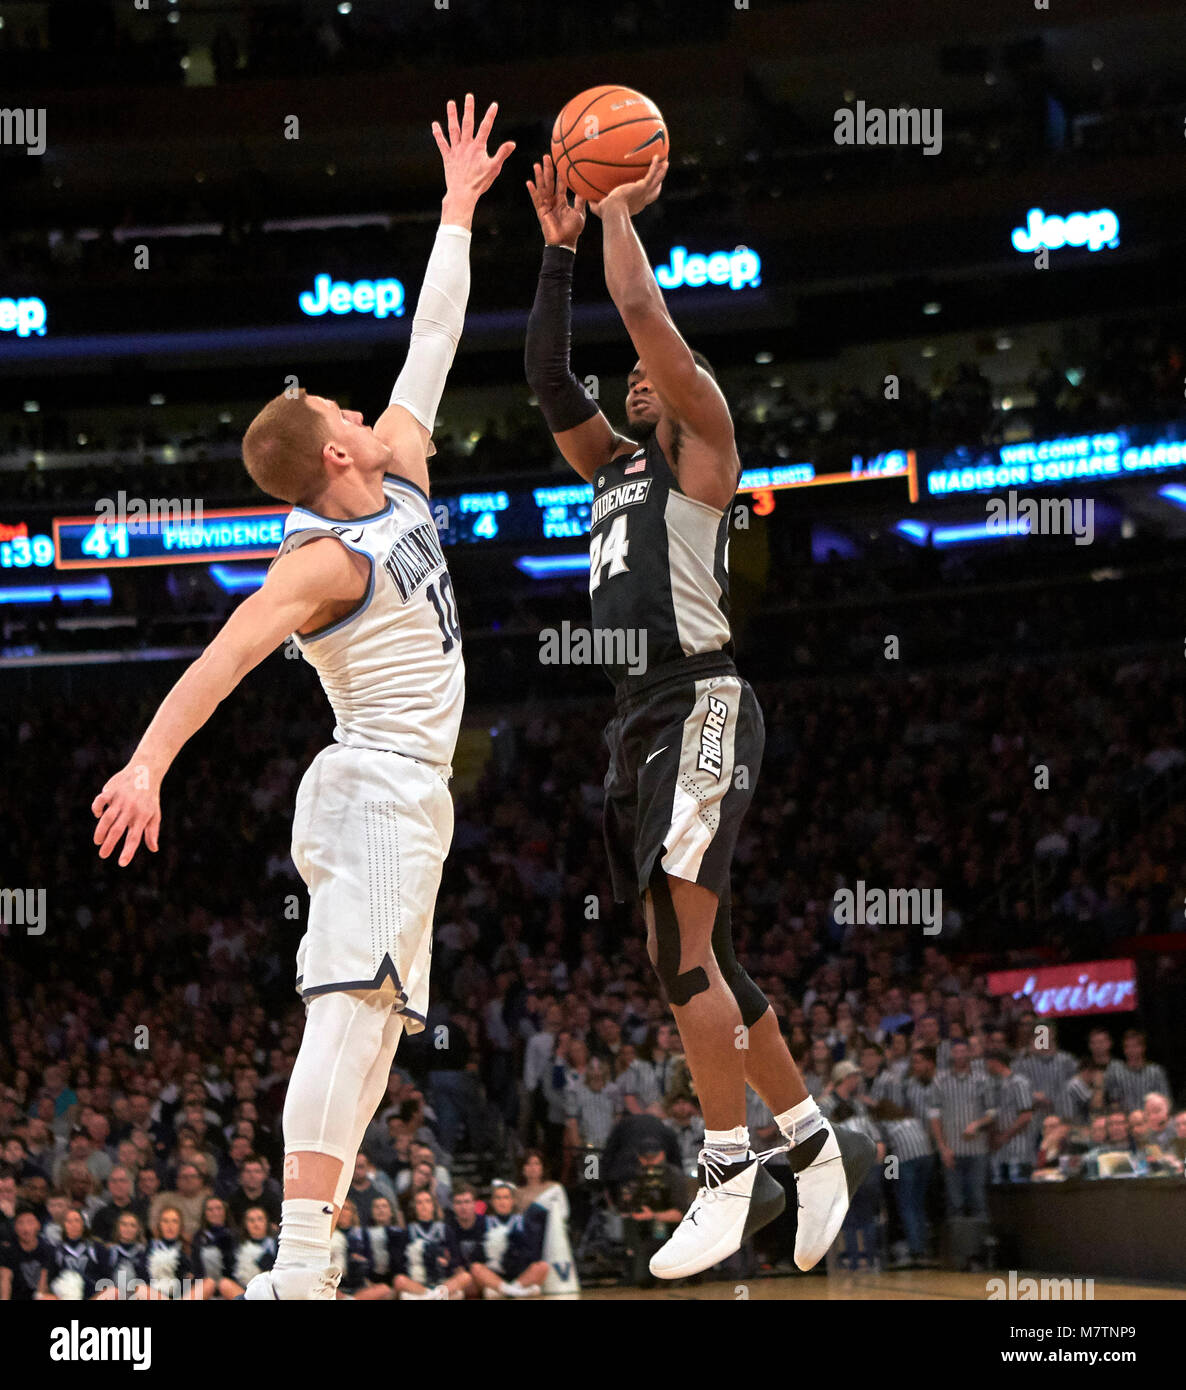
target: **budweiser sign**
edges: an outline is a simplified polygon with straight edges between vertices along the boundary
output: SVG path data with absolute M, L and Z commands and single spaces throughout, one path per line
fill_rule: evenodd
M 1133 960 L 1120 959 L 1019 970 L 993 972 L 988 975 L 988 988 L 992 995 L 1011 995 L 1014 999 L 1029 998 L 1036 1015 L 1050 1017 L 1074 1016 L 1134 1010 L 1137 1006 L 1136 969 Z

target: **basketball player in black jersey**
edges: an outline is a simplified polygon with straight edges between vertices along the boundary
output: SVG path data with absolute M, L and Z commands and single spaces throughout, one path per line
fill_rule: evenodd
M 706 1128 L 697 1199 L 650 1265 L 653 1275 L 674 1280 L 716 1265 L 783 1210 L 784 1191 L 762 1164 L 773 1152 L 786 1151 L 796 1178 L 799 1204 L 795 1259 L 801 1270 L 813 1267 L 831 1244 L 876 1150 L 865 1136 L 831 1128 L 806 1090 L 768 1001 L 736 960 L 731 942 L 730 867 L 741 820 L 753 793 L 764 745 L 764 723 L 755 695 L 736 670 L 728 618 L 728 524 L 741 470 L 729 408 L 707 361 L 690 350 L 671 319 L 631 219 L 659 196 L 667 162 L 654 160 L 645 178 L 615 190 L 590 208 L 602 220 L 605 282 L 639 357 L 628 375 L 626 410 L 629 437 L 616 432 L 570 370 L 572 264 L 587 211 L 546 156 L 527 185 L 545 238 L 544 258 L 526 342 L 526 374 L 562 455 L 594 487 L 589 581 L 594 627 L 615 692 L 617 714 L 605 731 L 611 760 L 605 783 L 605 837 L 616 900 L 643 899 L 649 956 L 671 1003 L 699 1097 Z M 769 1106 L 787 1143 L 764 1154 L 752 1152 L 744 1116 L 747 1081 Z M 646 654 L 628 669 L 626 652 Z

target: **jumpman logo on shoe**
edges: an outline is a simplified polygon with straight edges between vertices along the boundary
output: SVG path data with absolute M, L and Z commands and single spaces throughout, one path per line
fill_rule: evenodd
M 670 1238 L 651 1258 L 649 1270 L 656 1278 L 671 1279 L 687 1277 L 716 1265 L 737 1251 L 745 1240 L 780 1215 L 786 1204 L 785 1190 L 763 1167 L 763 1155 L 745 1151 L 744 1156 L 707 1148 L 701 1151 L 699 1167 L 700 1186 L 695 1200 Z

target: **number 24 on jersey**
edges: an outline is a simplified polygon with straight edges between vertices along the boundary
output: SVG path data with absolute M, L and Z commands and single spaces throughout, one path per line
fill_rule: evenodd
M 627 520 L 626 515 L 620 515 L 613 522 L 608 532 L 594 536 L 590 548 L 590 568 L 589 593 L 593 592 L 600 584 L 603 570 L 608 566 L 608 578 L 627 571 L 626 557 L 629 549 L 629 543 L 626 532 Z

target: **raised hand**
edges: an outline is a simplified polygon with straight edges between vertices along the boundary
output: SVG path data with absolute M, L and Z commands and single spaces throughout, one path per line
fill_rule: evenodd
M 515 148 L 514 142 L 505 141 L 491 157 L 486 148 L 498 106 L 497 102 L 492 102 L 476 131 L 474 127 L 474 96 L 467 93 L 460 122 L 455 101 L 448 102 L 447 115 L 449 135 L 447 140 L 438 121 L 432 123 L 432 133 L 441 153 L 446 179 L 446 198 L 472 206 L 496 179 L 506 159 Z
M 599 201 L 589 204 L 590 210 L 602 218 L 608 209 L 621 206 L 631 218 L 658 198 L 668 167 L 668 160 L 655 156 L 652 160 L 647 173 L 642 180 L 620 185 Z
M 573 205 L 568 202 L 568 189 L 562 174 L 557 174 L 551 155 L 544 155 L 542 161 L 533 165 L 534 180 L 527 180 L 526 184 L 547 245 L 565 245 L 575 251 L 577 241 L 586 221 L 585 199 L 577 194 Z

